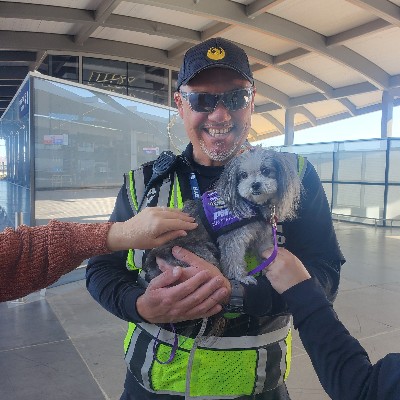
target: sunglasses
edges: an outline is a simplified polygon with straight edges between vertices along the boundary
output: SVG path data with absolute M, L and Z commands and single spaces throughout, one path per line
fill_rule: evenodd
M 188 102 L 191 109 L 193 111 L 201 113 L 210 113 L 214 111 L 221 100 L 225 107 L 230 111 L 235 111 L 247 108 L 251 101 L 253 91 L 253 87 L 238 89 L 228 92 L 217 94 L 206 93 L 188 92 L 180 91 L 181 97 Z

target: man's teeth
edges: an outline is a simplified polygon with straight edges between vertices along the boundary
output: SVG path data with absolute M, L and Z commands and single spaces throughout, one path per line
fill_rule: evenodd
M 210 128 L 208 129 L 208 133 L 212 136 L 223 135 L 229 133 L 231 129 L 231 127 L 225 127 L 227 128 L 218 129 L 214 128 Z

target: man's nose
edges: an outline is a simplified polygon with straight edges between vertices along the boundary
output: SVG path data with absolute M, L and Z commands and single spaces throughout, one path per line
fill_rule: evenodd
M 217 105 L 213 112 L 212 111 L 209 115 L 209 119 L 215 121 L 227 121 L 231 119 L 230 111 L 228 109 L 225 105 L 222 100 L 220 100 Z

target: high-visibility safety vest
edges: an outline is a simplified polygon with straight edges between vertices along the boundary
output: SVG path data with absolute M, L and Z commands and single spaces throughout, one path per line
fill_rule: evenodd
M 259 394 L 274 389 L 286 380 L 290 372 L 291 354 L 291 318 L 288 314 L 269 318 L 255 336 L 219 337 L 198 335 L 194 338 L 178 335 L 178 341 L 173 360 L 167 364 L 155 361 L 168 361 L 177 338 L 174 333 L 153 324 L 129 322 L 127 335 L 124 342 L 125 360 L 128 368 L 142 387 L 152 393 L 187 396 L 202 399 L 232 399 L 243 396 Z M 147 195 L 148 206 L 164 206 L 182 208 L 181 184 L 176 173 L 170 173 L 159 186 Z M 142 168 L 125 174 L 125 182 L 132 208 L 136 213 L 145 189 Z M 126 267 L 131 270 L 141 269 L 144 251 L 129 250 Z M 297 158 L 298 172 L 301 178 L 306 168 L 306 159 L 300 156 L 292 155 Z

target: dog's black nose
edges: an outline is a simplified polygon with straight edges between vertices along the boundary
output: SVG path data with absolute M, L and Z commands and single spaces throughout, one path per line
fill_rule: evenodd
M 251 186 L 252 190 L 253 191 L 257 192 L 259 191 L 261 187 L 261 183 L 259 182 L 253 182 Z

